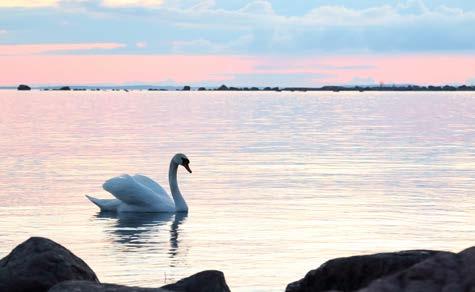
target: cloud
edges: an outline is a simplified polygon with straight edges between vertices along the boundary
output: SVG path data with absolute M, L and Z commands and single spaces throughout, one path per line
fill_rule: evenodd
M 249 3 L 237 11 L 241 13 L 255 15 L 275 15 L 272 5 L 269 1 L 259 0 L 257 0 Z
M 173 42 L 173 47 L 172 51 L 175 53 L 182 53 L 191 51 L 197 54 L 221 53 L 225 53 L 229 51 L 241 51 L 249 45 L 249 43 L 253 41 L 253 36 L 248 34 L 249 35 L 244 35 L 225 43 L 220 43 L 214 42 L 204 39 L 199 39 L 187 41 L 177 41 Z
M 0 0 L 0 8 L 38 8 L 45 7 L 56 6 L 59 4 L 60 0 Z
M 101 2 L 103 6 L 110 7 L 137 7 L 135 6 L 153 8 L 159 7 L 163 4 L 164 0 L 102 0 Z
M 42 54 L 55 52 L 56 53 L 60 52 L 77 51 L 88 50 L 103 49 L 114 49 L 121 48 L 125 46 L 124 44 L 114 43 L 83 43 L 79 44 L 33 44 L 11 45 L 0 45 L 0 56 L 30 55 Z
M 280 54 L 284 55 L 328 53 L 341 54 L 368 53 L 466 52 L 475 51 L 475 38 L 471 38 L 475 24 L 475 11 L 452 4 L 446 6 L 426 5 L 422 0 L 396 1 L 366 1 L 366 3 L 384 3 L 370 6 L 348 4 L 336 5 L 329 1 L 317 1 L 331 4 L 318 5 L 299 14 L 290 14 L 282 9 L 282 5 L 272 1 L 174 0 L 60 0 L 59 9 L 35 9 L 22 12 L 22 17 L 5 13 L 0 20 L 0 26 L 16 32 L 8 36 L 8 42 L 38 42 L 41 35 L 44 42 L 92 42 L 103 41 L 131 43 L 146 42 L 148 48 L 140 53 L 174 53 L 191 54 L 212 52 L 223 54 Z M 137 53 L 137 47 L 133 45 L 124 50 L 129 53 Z M 24 26 L 25 19 L 29 19 L 34 25 Z M 78 28 L 80 33 L 70 34 L 72 28 Z M 31 1 L 22 0 L 26 6 Z M 68 25 L 60 25 L 66 21 Z
M 137 48 L 142 48 L 140 49 L 145 48 L 147 47 L 147 42 L 141 41 L 140 42 L 136 42 L 135 45 Z
M 4 29 L 0 29 L 0 36 L 3 35 L 7 34 L 8 32 L 8 31 Z

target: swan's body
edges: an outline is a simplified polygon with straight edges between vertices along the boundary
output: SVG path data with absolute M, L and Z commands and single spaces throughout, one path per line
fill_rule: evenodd
M 183 154 L 176 154 L 172 159 L 170 163 L 169 174 L 169 181 L 172 197 L 158 183 L 147 177 L 139 174 L 132 176 L 126 174 L 107 180 L 103 185 L 104 190 L 109 192 L 117 199 L 98 199 L 86 195 L 86 197 L 99 207 L 102 211 L 125 212 L 188 212 L 188 207 L 178 187 L 177 178 L 177 170 L 179 165 L 182 165 L 191 173 L 188 165 L 190 160 Z

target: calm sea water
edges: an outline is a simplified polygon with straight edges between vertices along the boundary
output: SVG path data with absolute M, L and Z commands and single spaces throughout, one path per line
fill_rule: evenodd
M 29 236 L 45 236 L 63 244 L 88 263 L 102 281 L 151 287 L 163 285 L 205 269 L 222 270 L 233 291 L 282 291 L 289 282 L 299 279 L 309 270 L 334 257 L 377 252 L 421 248 L 457 251 L 475 244 L 475 93 L 343 93 L 121 92 L 30 92 L 0 91 L 0 258 Z M 111 196 L 100 188 L 104 180 L 122 173 L 140 173 L 150 176 L 168 188 L 167 174 L 170 157 L 181 151 L 190 158 L 193 174 L 179 170 L 179 184 L 191 210 L 187 216 L 160 214 L 121 215 L 99 214 L 97 208 L 84 198 L 85 193 L 104 198 Z

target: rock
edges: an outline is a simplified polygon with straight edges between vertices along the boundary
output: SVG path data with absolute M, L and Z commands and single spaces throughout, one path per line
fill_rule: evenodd
M 69 91 L 72 89 L 68 86 L 62 86 L 64 87 L 60 87 L 59 90 L 65 91 Z
M 325 263 L 318 268 L 309 272 L 303 279 L 289 284 L 286 289 L 286 292 L 301 292 L 337 290 L 338 291 L 354 291 L 366 287 L 374 280 L 389 275 L 393 274 L 408 268 L 439 253 L 438 251 L 420 250 L 415 250 L 411 251 L 406 251 L 391 253 L 382 253 L 370 255 L 356 256 L 334 259 Z
M 178 281 L 177 283 L 173 284 L 166 285 L 161 288 L 173 291 L 188 292 L 229 292 L 230 290 L 225 280 L 224 275 L 221 271 L 211 270 L 206 270 L 208 271 L 203 271 Z
M 17 89 L 17 90 L 22 91 L 27 91 L 31 90 L 31 87 L 27 86 L 29 85 L 22 84 L 18 86 Z
M 203 271 L 181 280 L 174 284 L 170 284 L 159 288 L 147 288 L 133 287 L 111 284 L 101 284 L 96 282 L 84 281 L 68 281 L 60 283 L 51 288 L 48 292 L 68 292 L 72 291 L 77 292 L 169 292 L 173 291 L 182 292 L 229 292 L 230 290 L 225 281 L 223 272 L 217 271 Z
M 49 239 L 38 237 L 32 237 L 14 248 L 7 256 L 0 260 L 0 291 L 19 292 L 26 291 L 33 291 L 37 292 L 46 291 L 51 287 L 58 283 L 68 280 L 85 280 L 99 282 L 95 274 L 86 263 L 62 246 Z
M 206 88 L 204 87 L 200 87 L 199 86 L 198 91 L 206 91 Z
M 448 291 L 452 292 L 475 291 L 475 246 L 457 254 L 446 252 L 439 253 L 429 258 L 393 275 L 379 279 L 371 283 L 367 288 L 360 290 L 362 292 L 371 292 L 382 291 L 386 292 L 399 291 L 413 292 L 424 291 Z
M 171 291 L 159 288 L 147 288 L 133 287 L 111 284 L 102 284 L 94 282 L 88 281 L 66 281 L 56 285 L 47 291 L 50 292 L 169 292 Z
M 189 86 L 184 86 L 182 90 L 183 91 L 190 91 L 191 89 L 191 87 Z

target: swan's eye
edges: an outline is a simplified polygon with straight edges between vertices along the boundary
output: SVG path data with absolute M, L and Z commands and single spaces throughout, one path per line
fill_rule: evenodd
M 186 158 L 182 158 L 182 165 L 186 165 L 190 163 L 190 161 Z

